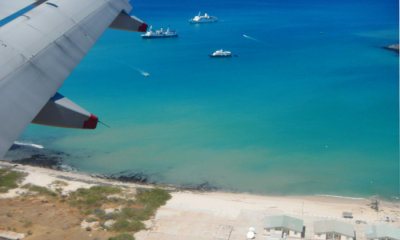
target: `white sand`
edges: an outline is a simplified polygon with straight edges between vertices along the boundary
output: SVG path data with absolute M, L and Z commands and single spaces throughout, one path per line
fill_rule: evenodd
M 400 203 L 381 202 L 381 211 L 377 212 L 369 207 L 370 200 L 320 196 L 291 196 L 285 197 L 263 196 L 256 195 L 212 192 L 203 193 L 189 192 L 174 192 L 171 200 L 164 206 L 159 209 L 154 219 L 151 230 L 139 232 L 135 236 L 137 240 L 174 239 L 228 239 L 245 239 L 246 234 L 249 227 L 256 227 L 256 239 L 267 239 L 263 234 L 263 221 L 265 216 L 283 214 L 303 219 L 306 227 L 306 239 L 312 239 L 313 221 L 324 219 L 335 219 L 353 224 L 357 233 L 357 239 L 365 239 L 363 228 L 366 224 L 356 224 L 355 220 L 363 220 L 370 224 L 382 224 L 387 215 L 394 222 L 384 223 L 400 227 Z M 354 219 L 342 219 L 342 211 L 349 211 L 353 213 Z
M 135 234 L 137 240 L 175 239 L 245 239 L 246 234 L 249 227 L 256 227 L 256 239 L 263 239 L 263 220 L 265 216 L 272 215 L 285 214 L 303 219 L 306 227 L 306 238 L 310 240 L 314 221 L 324 219 L 335 219 L 353 224 L 357 233 L 357 240 L 366 239 L 363 230 L 365 224 L 356 224 L 355 220 L 362 220 L 370 224 L 381 224 L 387 216 L 392 221 L 386 224 L 400 227 L 400 202 L 395 203 L 380 201 L 380 211 L 376 212 L 368 205 L 371 201 L 367 199 L 358 199 L 323 196 L 262 196 L 258 195 L 215 192 L 173 191 L 171 200 L 164 206 L 160 208 L 154 218 L 146 223 L 149 229 Z M 22 184 L 30 183 L 36 185 L 48 187 L 54 187 L 54 181 L 59 180 L 66 182 L 67 186 L 63 187 L 65 192 L 73 191 L 79 188 L 87 188 L 95 184 L 106 184 L 129 188 L 144 187 L 149 188 L 153 186 L 121 182 L 92 177 L 86 175 L 28 166 L 18 165 L 15 170 L 26 172 L 29 174 Z M 5 194 L 0 194 L 0 198 L 16 196 L 21 189 L 17 189 Z M 354 219 L 342 219 L 342 211 L 348 211 L 353 213 Z M 14 166 L 11 164 L 1 162 L 0 166 Z
M 100 184 L 116 186 L 130 188 L 142 187 L 143 188 L 150 188 L 154 186 L 148 185 L 143 185 L 132 183 L 127 183 L 121 182 L 114 180 L 105 179 L 91 176 L 80 173 L 66 172 L 44 168 L 29 166 L 25 165 L 13 164 L 5 162 L 0 162 L 0 167 L 10 167 L 14 170 L 23 172 L 28 173 L 21 185 L 30 184 L 45 187 L 55 188 L 59 187 L 53 183 L 56 181 L 62 181 L 68 184 L 66 186 L 62 186 L 64 192 L 69 192 L 77 190 L 79 188 L 89 188 L 94 185 L 98 185 Z M 7 196 L 0 193 L 0 198 Z M 20 190 L 19 188 L 13 192 Z M 13 193 L 8 195 L 13 196 Z

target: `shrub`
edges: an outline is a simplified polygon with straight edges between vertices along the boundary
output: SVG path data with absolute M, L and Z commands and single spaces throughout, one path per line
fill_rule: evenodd
M 76 206 L 81 209 L 86 207 L 85 213 L 88 214 L 92 213 L 95 209 L 100 207 L 107 200 L 107 196 L 113 194 L 120 193 L 122 189 L 108 186 L 94 186 L 88 189 L 82 188 L 78 189 L 74 192 L 70 194 L 70 204 Z
M 27 174 L 25 173 L 14 171 L 8 168 L 3 168 L 1 169 L 0 170 L 0 192 L 8 192 L 9 189 L 12 189 L 18 187 L 18 185 L 24 178 Z
M 141 209 L 133 208 L 125 208 L 121 210 L 121 215 L 128 218 L 132 218 L 143 221 L 144 220 L 148 220 L 154 212 L 153 209 L 147 208 L 139 208 Z
M 68 183 L 60 180 L 56 180 L 52 182 L 52 184 L 62 186 L 68 186 Z
M 116 222 L 112 225 L 112 229 L 115 231 L 124 232 L 135 232 L 144 229 L 145 227 L 143 223 L 139 221 L 135 220 L 128 221 L 126 218 L 120 218 L 116 220 Z
M 138 192 L 137 197 L 137 201 L 142 204 L 146 207 L 149 207 L 153 209 L 157 208 L 165 204 L 171 197 L 171 195 L 166 191 L 162 189 L 158 188 L 156 188 L 149 190 L 139 189 Z
M 135 239 L 131 234 L 125 233 L 121 233 L 123 234 L 120 234 L 114 237 L 109 238 L 108 240 L 135 240 Z
M 92 212 L 92 214 L 93 214 L 100 218 L 103 218 L 106 214 L 104 210 L 100 208 L 96 208 L 98 209 L 94 209 Z
M 49 196 L 56 197 L 57 195 L 58 194 L 45 187 L 43 187 L 35 185 L 29 184 L 27 184 L 22 187 L 30 190 L 31 191 L 36 192 L 43 195 L 47 195 Z
M 23 223 L 23 227 L 27 228 L 28 227 L 32 226 L 32 222 L 28 220 L 24 220 Z

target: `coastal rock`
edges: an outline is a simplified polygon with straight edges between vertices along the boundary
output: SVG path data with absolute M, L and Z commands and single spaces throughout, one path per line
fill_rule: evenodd
M 43 146 L 29 143 L 23 143 L 21 144 L 13 144 L 8 154 L 7 161 L 14 163 L 26 165 L 42 167 L 47 168 L 64 171 L 71 171 L 74 169 L 61 163 L 63 159 L 70 156 L 69 154 L 61 151 L 57 151 L 50 149 L 44 148 Z M 32 147 L 32 145 L 37 146 L 41 147 Z
M 13 163 L 35 166 L 48 168 L 60 170 L 61 163 L 61 159 L 58 157 L 52 156 L 48 156 L 44 154 L 35 154 L 30 157 L 24 158 L 22 159 L 12 160 Z
M 218 190 L 218 187 L 215 186 L 206 181 L 200 184 L 196 185 L 185 185 L 180 188 L 182 190 L 189 190 L 206 191 L 214 191 Z
M 80 224 L 81 228 L 86 230 L 86 229 L 90 228 L 92 230 L 97 230 L 99 225 L 99 222 L 97 221 L 89 222 L 85 220 L 83 220 Z
M 105 220 L 104 225 L 105 227 L 110 229 L 112 226 L 116 221 L 111 219 L 106 221 Z
M 143 183 L 148 183 L 148 175 L 142 172 L 136 173 L 128 173 L 128 174 L 124 172 L 125 173 L 120 172 L 122 173 L 110 175 L 108 178 L 117 180 L 123 182 Z

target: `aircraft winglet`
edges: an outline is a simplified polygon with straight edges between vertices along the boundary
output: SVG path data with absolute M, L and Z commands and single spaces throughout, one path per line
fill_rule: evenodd
M 139 32 L 146 32 L 148 27 L 148 25 L 138 18 L 134 16 L 131 16 L 124 12 L 121 12 L 113 22 L 111 23 L 110 28 L 122 30 L 125 30 Z
M 88 129 L 95 129 L 97 125 L 98 121 L 98 117 L 90 113 L 67 98 L 57 92 L 56 95 L 50 99 L 47 103 L 38 114 L 32 122 L 38 124 L 52 126 L 69 128 Z

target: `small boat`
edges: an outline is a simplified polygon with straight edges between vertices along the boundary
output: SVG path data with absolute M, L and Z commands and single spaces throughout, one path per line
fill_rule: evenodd
M 177 32 L 168 28 L 167 29 L 165 32 L 163 28 L 162 28 L 159 30 L 154 31 L 152 30 L 152 26 L 150 26 L 149 30 L 144 34 L 141 35 L 141 37 L 145 39 L 154 38 L 171 38 L 178 37 L 178 36 Z
M 210 54 L 210 57 L 232 57 L 232 55 L 230 51 L 225 51 L 222 49 L 215 51 L 214 53 Z
M 217 17 L 213 16 L 210 16 L 206 13 L 202 16 L 200 12 L 199 13 L 199 14 L 193 18 L 188 21 L 193 24 L 202 23 L 211 23 L 216 22 L 218 21 Z

